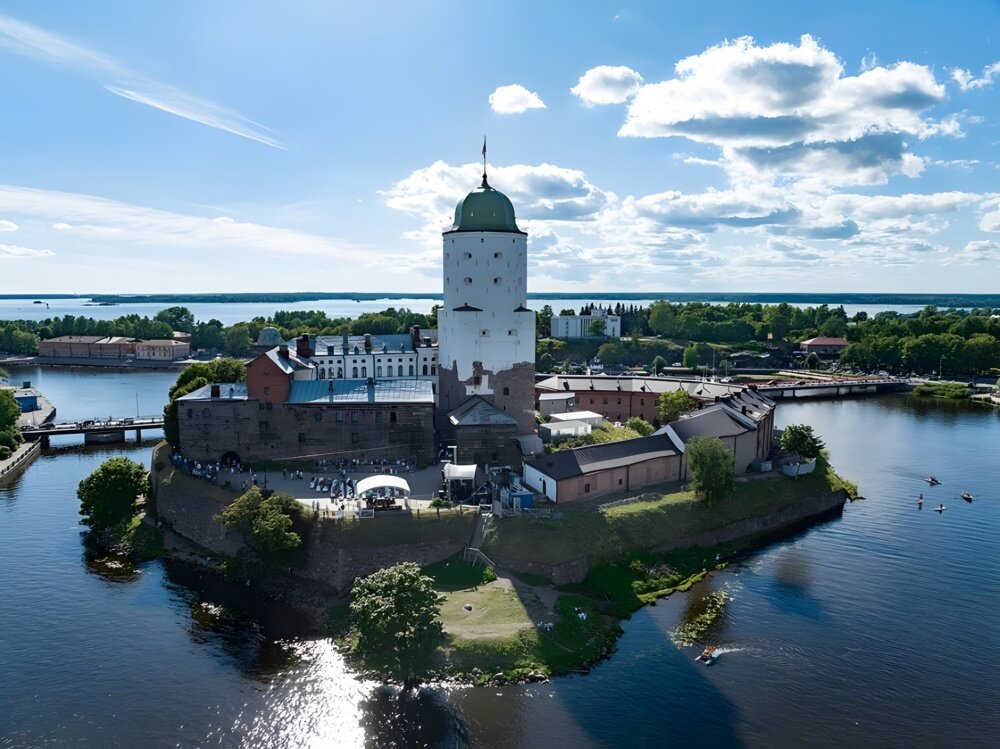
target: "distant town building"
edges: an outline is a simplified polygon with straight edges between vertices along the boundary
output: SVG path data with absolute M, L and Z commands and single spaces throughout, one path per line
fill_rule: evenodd
M 621 338 L 621 320 L 620 316 L 610 314 L 604 309 L 593 309 L 589 315 L 554 315 L 551 319 L 551 334 L 553 338 L 564 339 L 598 337 Z M 603 329 L 599 334 L 594 331 L 594 324 L 597 320 L 599 328 L 603 322 Z
M 190 358 L 190 342 L 183 342 L 177 339 L 169 340 L 147 340 L 135 342 L 135 358 L 139 360 L 160 361 L 175 361 Z
M 296 348 L 297 353 L 315 365 L 317 379 L 351 379 L 373 377 L 377 379 L 425 379 L 436 384 L 438 376 L 438 357 L 437 330 L 422 330 L 415 326 L 410 333 L 354 336 L 303 336 L 287 343 Z
M 573 410 L 575 406 L 575 395 L 572 393 L 560 393 L 543 393 L 538 396 L 539 413 L 542 417 L 546 417 L 556 414 L 566 413 Z
M 44 358 L 115 359 L 124 359 L 134 357 L 136 352 L 136 344 L 140 340 L 118 336 L 83 336 L 67 335 L 44 340 L 39 343 L 39 356 Z
M 833 355 L 837 355 L 851 344 L 845 338 L 835 337 L 816 337 L 800 342 L 799 347 L 800 351 L 804 353 L 815 353 L 820 356 Z

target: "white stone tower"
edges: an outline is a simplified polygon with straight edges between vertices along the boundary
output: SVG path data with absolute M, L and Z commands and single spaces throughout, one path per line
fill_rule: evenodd
M 470 396 L 479 395 L 516 420 L 520 435 L 534 432 L 535 313 L 526 305 L 527 253 L 527 235 L 517 227 L 513 205 L 506 196 L 489 186 L 484 169 L 482 185 L 457 203 L 454 224 L 443 232 L 443 275 L 444 303 L 438 314 L 440 407 L 446 413 L 458 407 Z

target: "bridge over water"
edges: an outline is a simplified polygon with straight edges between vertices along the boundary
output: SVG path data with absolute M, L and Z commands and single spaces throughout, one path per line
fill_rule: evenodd
M 125 432 L 135 432 L 136 441 L 140 441 L 142 430 L 163 429 L 163 416 L 151 416 L 153 417 L 123 418 L 110 418 L 106 420 L 87 420 L 75 422 L 49 423 L 23 430 L 22 435 L 26 441 L 40 441 L 46 448 L 52 436 L 84 435 L 85 444 L 95 444 L 125 442 Z

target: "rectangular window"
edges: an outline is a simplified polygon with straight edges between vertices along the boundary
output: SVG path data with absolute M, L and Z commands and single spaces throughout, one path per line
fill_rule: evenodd
M 591 487 L 590 483 L 585 483 L 584 488 L 584 492 L 586 493 L 590 493 L 591 489 Z
M 351 441 L 354 445 L 355 444 L 359 443 L 360 440 L 359 435 L 357 432 L 352 432 L 351 437 Z
M 352 411 L 351 414 L 351 423 L 358 423 L 359 421 L 359 412 L 357 411 Z
M 608 399 L 606 398 L 603 399 L 603 404 L 606 405 L 608 404 Z
M 269 432 L 269 425 L 267 421 L 259 421 L 259 435 L 266 436 Z
M 343 412 L 337 410 L 336 415 L 336 422 L 342 422 L 343 420 Z
M 299 434 L 298 432 L 298 441 L 299 443 L 303 443 L 306 441 L 306 437 L 305 433 L 300 432 Z
M 390 412 L 390 423 L 393 424 L 397 423 L 397 412 Z

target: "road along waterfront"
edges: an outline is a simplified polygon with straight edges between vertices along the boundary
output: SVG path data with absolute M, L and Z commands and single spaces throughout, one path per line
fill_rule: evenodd
M 240 598 L 239 592 L 216 586 L 185 566 L 157 561 L 133 570 L 114 560 L 86 560 L 80 541 L 75 484 L 108 456 L 121 453 L 147 463 L 149 443 L 117 449 L 65 447 L 45 453 L 0 496 L 0 628 L 6 640 L 0 655 L 0 735 L 11 746 L 208 745 L 228 746 L 385 745 L 390 741 L 449 746 L 802 746 L 984 746 L 999 732 L 994 665 L 1000 657 L 1000 568 L 995 540 L 1000 521 L 1000 467 L 991 459 L 1000 449 L 1000 414 L 992 408 L 894 395 L 862 400 L 781 403 L 778 424 L 810 422 L 827 442 L 837 470 L 858 483 L 867 500 L 850 505 L 842 518 L 743 558 L 696 589 L 642 610 L 625 623 L 616 654 L 588 674 L 536 685 L 495 689 L 432 688 L 403 703 L 352 676 L 328 641 L 302 639 L 292 612 Z M 126 413 L 137 389 L 162 403 L 172 375 L 156 386 L 146 373 L 103 372 L 76 386 L 79 410 L 70 410 L 72 379 L 41 385 L 67 419 Z M 706 595 L 720 590 L 729 598 L 711 636 L 726 651 L 712 669 L 695 662 L 696 649 L 674 644 L 673 631 L 702 612 Z M 921 491 L 930 503 L 948 506 L 943 515 L 916 507 Z M 930 489 L 920 479 L 931 472 L 943 483 Z M 971 505 L 957 497 L 964 488 L 976 497 Z

